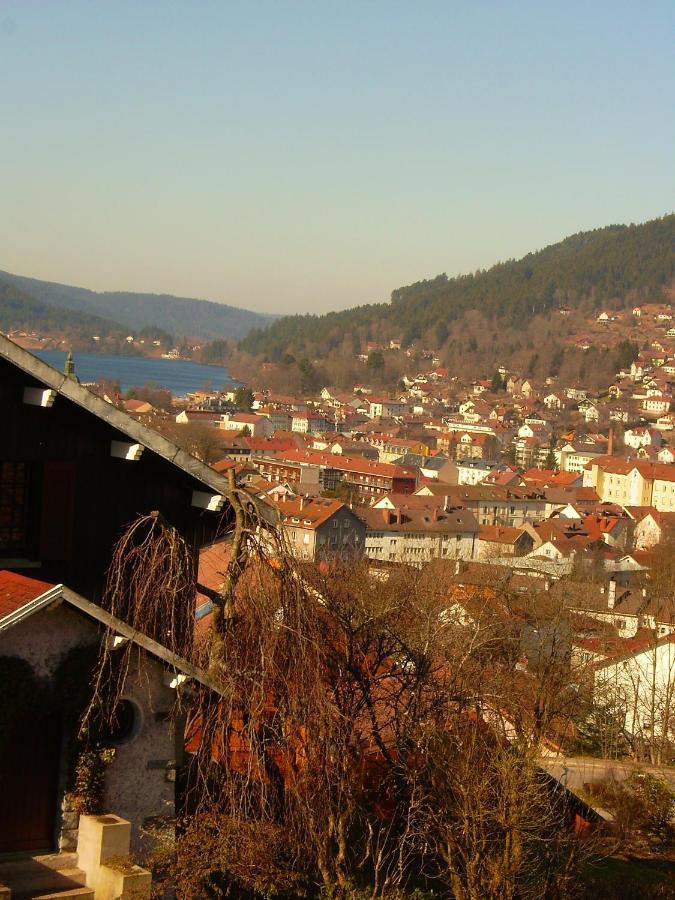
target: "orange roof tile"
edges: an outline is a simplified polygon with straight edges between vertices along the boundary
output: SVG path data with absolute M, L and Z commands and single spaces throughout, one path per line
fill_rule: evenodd
M 0 570 L 0 619 L 14 612 L 54 587 L 52 583 L 30 578 L 5 570 Z

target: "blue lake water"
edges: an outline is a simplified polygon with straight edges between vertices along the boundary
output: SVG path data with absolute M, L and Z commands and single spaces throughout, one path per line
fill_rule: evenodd
M 160 359 L 145 357 L 110 356 L 81 353 L 74 353 L 75 372 L 82 383 L 94 382 L 104 379 L 114 379 L 119 380 L 122 391 L 152 382 L 171 391 L 176 397 L 208 386 L 213 390 L 219 390 L 236 382 L 224 367 L 207 365 L 189 361 Z M 33 351 L 37 357 L 63 372 L 66 356 L 66 352 L 51 350 Z

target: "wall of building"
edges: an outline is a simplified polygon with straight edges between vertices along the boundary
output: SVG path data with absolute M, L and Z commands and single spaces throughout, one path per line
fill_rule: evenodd
M 129 820 L 133 825 L 133 849 L 138 852 L 144 846 L 140 828 L 153 816 L 173 816 L 175 800 L 174 768 L 176 745 L 172 727 L 166 719 L 175 699 L 175 692 L 163 683 L 164 667 L 139 649 L 134 655 L 123 695 L 132 701 L 137 712 L 137 719 L 131 737 L 117 746 L 114 760 L 106 770 L 105 809 Z M 61 601 L 0 633 L 0 655 L 20 657 L 30 663 L 38 678 L 51 678 L 67 653 L 74 648 L 98 643 L 104 633 L 98 623 Z M 66 787 L 66 762 L 64 757 L 61 765 L 59 795 L 56 802 L 56 828 L 55 843 L 58 844 L 62 823 L 60 812 Z

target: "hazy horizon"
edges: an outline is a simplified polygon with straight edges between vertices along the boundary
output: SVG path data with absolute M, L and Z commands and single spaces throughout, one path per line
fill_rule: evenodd
M 187 300 L 211 302 L 243 308 L 247 307 L 225 300 L 192 294 L 178 294 L 169 291 L 137 290 L 132 287 L 118 288 L 94 288 L 89 285 L 79 284 L 69 281 L 60 282 L 53 278 L 39 277 L 29 273 L 12 271 L 0 264 L 0 270 L 16 276 L 52 283 L 83 290 L 87 290 L 102 294 L 130 293 L 158 296 L 172 296 Z M 392 286 L 385 297 L 362 301 L 361 303 L 352 303 L 347 306 L 341 305 L 318 311 L 318 314 L 325 312 L 344 310 L 367 303 L 389 302 L 391 292 L 397 288 L 419 281 L 436 277 L 444 273 L 440 271 L 423 274 L 409 282 Z M 566 234 L 541 247 L 533 247 L 517 256 L 500 258 L 465 272 L 445 272 L 448 278 L 460 277 L 478 270 L 486 270 L 497 264 L 503 263 L 511 259 L 517 259 L 531 252 L 535 253 L 570 236 Z M 249 307 L 250 311 L 272 314 L 289 315 L 316 312 L 312 309 L 284 311 L 280 310 L 255 310 Z M 638 222 L 613 222 L 597 227 L 638 225 L 644 223 Z M 656 219 L 673 214 L 673 211 L 667 211 L 653 218 Z M 590 229 L 580 229 L 579 231 L 592 230 Z
M 0 70 L 5 124 L 0 154 L 5 180 L 0 227 L 0 268 L 16 274 L 95 290 L 169 294 L 221 302 L 262 312 L 320 312 L 387 300 L 392 289 L 444 272 L 453 277 L 540 249 L 578 231 L 657 218 L 673 209 L 675 118 L 669 112 L 675 85 L 675 4 L 656 1 L 645 8 L 606 2 L 550 8 L 529 2 L 494 5 L 430 2 L 417 9 L 395 2 L 326 4 L 133 2 L 0 0 Z

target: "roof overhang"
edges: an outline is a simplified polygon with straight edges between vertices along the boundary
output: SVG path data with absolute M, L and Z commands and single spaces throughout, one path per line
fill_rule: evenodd
M 64 602 L 102 625 L 110 632 L 134 643 L 175 671 L 219 693 L 220 689 L 216 682 L 204 671 L 144 634 L 132 628 L 121 620 L 62 584 L 58 584 L 23 605 L 0 619 L 0 634 L 19 624 L 40 611 L 59 603 Z
M 0 333 L 0 356 L 47 388 L 54 390 L 57 394 L 89 412 L 129 438 L 131 443 L 146 448 L 209 488 L 212 494 L 227 497 L 230 491 L 230 485 L 228 479 L 214 471 L 210 466 L 178 447 L 158 433 L 94 394 L 85 387 L 47 364 Z M 259 516 L 268 524 L 276 524 L 276 512 L 270 505 L 242 491 L 246 496 L 246 501 L 254 505 Z

